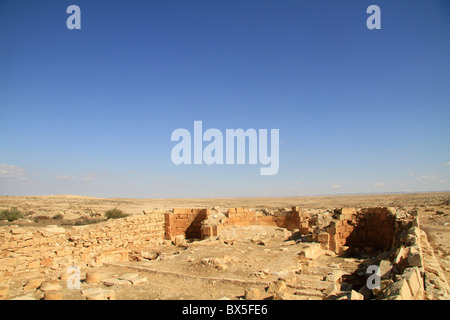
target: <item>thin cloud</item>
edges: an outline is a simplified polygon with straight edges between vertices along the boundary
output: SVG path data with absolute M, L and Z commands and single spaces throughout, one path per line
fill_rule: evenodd
M 93 181 L 97 179 L 97 175 L 94 173 L 90 173 L 83 175 L 81 179 L 83 181 Z
M 444 166 L 450 166 L 450 161 L 446 163 L 445 162 Z
M 431 174 L 433 175 L 425 175 L 416 177 L 416 179 L 419 183 L 426 184 L 430 182 L 436 181 L 438 180 L 438 176 L 435 174 Z
M 21 167 L 13 165 L 9 165 L 5 163 L 1 163 L 3 164 L 0 164 L 0 179 L 10 181 L 24 181 L 28 179 L 25 176 L 25 171 Z
M 341 185 L 335 184 L 334 184 L 330 187 L 336 189 L 341 188 Z
M 56 176 L 56 179 L 61 180 L 70 180 L 75 179 L 78 177 L 75 175 L 60 175 Z
M 374 183 L 373 186 L 376 187 L 384 187 L 385 185 L 385 183 L 384 182 L 380 182 L 378 183 Z

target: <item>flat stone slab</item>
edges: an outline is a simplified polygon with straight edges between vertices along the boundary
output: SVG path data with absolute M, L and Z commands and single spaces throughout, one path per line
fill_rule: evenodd
M 124 286 L 133 284 L 130 282 L 132 281 L 121 279 L 113 278 L 110 278 L 102 280 L 102 282 L 104 285 L 109 287 L 114 286 Z
M 118 277 L 118 279 L 125 280 L 127 280 L 131 282 L 134 280 L 138 279 L 139 277 L 139 273 L 127 273 L 123 275 Z

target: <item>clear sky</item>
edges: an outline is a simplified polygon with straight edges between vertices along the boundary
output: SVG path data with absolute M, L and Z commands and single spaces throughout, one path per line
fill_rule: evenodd
M 138 197 L 143 198 L 261 196 L 294 196 L 324 194 L 404 192 L 450 190 L 450 0 L 362 0 L 328 1 L 276 0 L 91 1 L 73 0 L 38 1 L 0 0 L 0 195 L 74 194 L 103 197 Z M 170 156 L 175 143 L 169 140 L 174 129 L 185 128 L 192 132 L 194 120 L 202 120 L 204 129 L 280 129 L 279 173 L 272 176 L 260 176 L 260 165 L 174 165 Z M 68 30 L 66 8 L 72 4 L 81 7 L 81 30 Z M 368 30 L 366 8 L 372 4 L 381 7 L 381 30 Z

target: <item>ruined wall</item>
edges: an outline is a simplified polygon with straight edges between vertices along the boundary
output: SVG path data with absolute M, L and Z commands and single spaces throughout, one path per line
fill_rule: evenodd
M 319 235 L 319 240 L 324 246 L 333 251 L 338 252 L 341 246 L 347 246 L 354 250 L 361 250 L 369 248 L 375 250 L 388 250 L 391 248 L 395 229 L 395 219 L 394 215 L 388 207 L 377 207 L 375 208 L 365 208 L 358 210 L 354 208 L 343 208 L 335 210 L 335 216 L 336 220 L 331 222 L 330 226 L 324 230 L 331 236 Z
M 398 210 L 396 212 L 389 210 L 395 221 L 395 231 L 392 237 L 393 238 L 392 247 L 386 251 L 387 255 L 381 260 L 377 257 L 369 258 L 367 264 L 376 264 L 379 268 L 379 274 L 381 278 L 380 288 L 374 290 L 373 293 L 377 299 L 398 300 L 422 300 L 424 297 L 424 261 L 421 246 L 421 241 L 418 216 Z
M 281 215 L 266 215 L 258 214 L 254 211 L 250 210 L 246 208 L 230 208 L 228 211 L 228 219 L 226 224 L 231 225 L 243 226 L 254 225 L 272 225 L 285 228 L 291 230 L 295 229 L 300 227 L 301 217 L 301 212 L 295 207 L 293 207 L 291 212 L 287 214 Z
M 44 228 L 9 226 L 0 226 L 0 271 L 15 272 L 24 270 L 51 269 L 55 270 L 69 266 L 73 263 L 81 262 L 90 263 L 100 263 L 110 260 L 127 260 L 127 249 L 151 244 L 158 238 L 162 239 L 164 235 L 164 218 L 162 213 L 154 213 L 145 215 L 135 215 L 120 219 L 111 220 L 93 225 L 75 226 L 67 228 L 50 226 Z
M 285 214 L 275 215 L 266 215 L 247 208 L 239 207 L 237 208 L 229 208 L 225 219 L 219 222 L 204 220 L 202 226 L 202 239 L 219 235 L 221 231 L 224 227 L 233 225 L 236 226 L 263 225 L 270 225 L 285 228 L 290 230 L 299 229 L 304 233 L 309 233 L 308 222 L 304 220 L 301 211 L 296 207 L 292 207 L 292 211 Z
M 206 219 L 211 213 L 210 209 L 187 209 L 175 208 L 173 213 L 165 213 L 165 235 L 166 239 L 171 239 L 179 235 L 185 235 L 186 238 L 191 238 L 198 239 L 202 238 L 202 234 L 201 230 L 202 226 L 202 221 Z

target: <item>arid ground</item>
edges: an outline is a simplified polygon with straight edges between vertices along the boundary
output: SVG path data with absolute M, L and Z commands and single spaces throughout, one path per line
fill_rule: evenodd
M 235 299 L 243 295 L 246 287 L 259 287 L 263 293 L 262 299 L 269 294 L 264 291 L 265 283 L 283 275 L 281 271 L 298 268 L 297 262 L 290 259 L 298 253 L 298 247 L 293 250 L 292 243 L 286 242 L 284 231 L 274 227 L 251 226 L 244 228 L 231 228 L 223 236 L 233 237 L 236 232 L 239 239 L 231 247 L 217 240 L 202 244 L 191 243 L 186 250 L 171 246 L 161 248 L 158 253 L 162 259 L 129 263 L 129 269 L 125 264 L 104 266 L 99 269 L 107 277 L 116 277 L 128 273 L 138 273 L 149 280 L 144 283 L 131 286 L 124 286 L 116 292 L 116 299 L 217 299 L 224 298 Z M 342 207 L 367 207 L 384 206 L 401 207 L 406 210 L 417 209 L 420 217 L 420 228 L 425 231 L 448 281 L 450 280 L 450 193 L 437 193 L 325 196 L 267 198 L 218 198 L 196 199 L 134 199 L 116 198 L 112 199 L 77 196 L 0 196 L 0 209 L 16 207 L 25 214 L 26 218 L 10 222 L 2 221 L 3 225 L 10 224 L 39 226 L 47 224 L 70 225 L 78 222 L 93 223 L 104 220 L 103 212 L 116 207 L 129 215 L 145 211 L 167 211 L 174 208 L 207 208 L 226 209 L 230 207 L 242 207 L 272 209 L 286 208 L 297 206 L 306 213 Z M 304 274 L 310 274 L 306 281 L 314 281 L 315 273 L 325 274 L 338 268 L 348 273 L 353 272 L 359 261 L 335 256 L 324 255 L 308 270 L 308 265 L 304 265 Z M 289 289 L 293 294 L 313 298 L 321 298 L 320 291 L 314 291 L 300 285 Z M 10 292 L 16 290 L 15 297 L 25 294 L 21 288 L 26 281 L 26 275 L 23 279 L 15 279 L 11 285 Z M 73 299 L 83 299 L 79 292 L 67 292 L 67 297 Z M 214 281 L 217 276 L 223 277 L 228 274 L 230 281 Z M 234 278 L 244 279 L 248 282 L 232 282 Z M 186 275 L 192 274 L 192 277 L 176 276 L 181 271 Z M 82 290 L 93 286 L 83 283 Z M 205 278 L 194 276 L 200 274 Z M 157 268 L 159 272 L 151 272 Z M 265 242 L 262 247 L 260 241 Z

